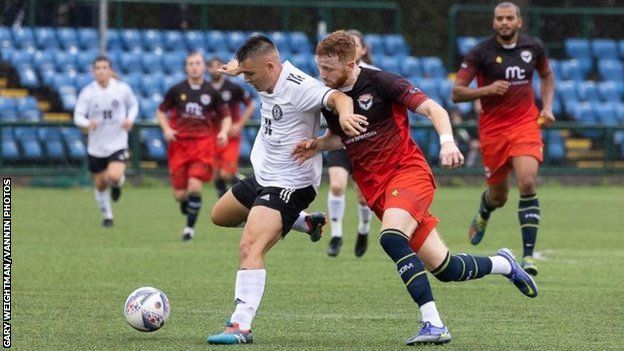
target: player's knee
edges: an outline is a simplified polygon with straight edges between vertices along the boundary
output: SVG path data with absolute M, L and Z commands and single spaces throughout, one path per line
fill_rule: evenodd
M 520 193 L 523 194 L 534 194 L 535 192 L 535 177 L 532 175 L 525 175 L 518 178 L 518 188 Z
M 342 183 L 338 182 L 334 183 L 331 183 L 330 186 L 330 192 L 335 196 L 340 196 L 344 194 L 345 192 L 345 187 Z
M 384 251 L 395 261 L 403 252 L 406 248 L 411 250 L 407 239 L 401 231 L 392 229 L 386 229 L 381 232 L 379 239 L 380 244 Z
M 504 206 L 508 199 L 508 195 L 507 192 L 501 193 L 503 192 L 499 193 L 490 192 L 488 195 L 487 200 L 489 204 L 495 207 L 500 207 Z

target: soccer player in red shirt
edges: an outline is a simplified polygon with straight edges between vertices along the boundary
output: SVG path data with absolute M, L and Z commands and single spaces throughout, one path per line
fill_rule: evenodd
M 187 79 L 175 85 L 168 90 L 161 105 L 157 111 L 157 117 L 165 138 L 169 142 L 168 149 L 169 168 L 175 199 L 181 203 L 181 212 L 187 216 L 187 222 L 181 238 L 186 241 L 192 239 L 194 235 L 194 226 L 201 207 L 201 192 L 203 183 L 212 180 L 215 154 L 217 146 L 223 147 L 227 144 L 228 134 L 231 124 L 230 113 L 220 95 L 204 78 L 206 71 L 206 64 L 205 59 L 201 53 L 193 52 L 186 57 L 185 67 L 187 75 Z
M 237 183 L 238 162 L 240 153 L 241 133 L 244 128 L 245 124 L 255 110 L 256 106 L 249 93 L 239 85 L 225 78 L 225 76 L 218 71 L 225 63 L 216 57 L 209 60 L 208 70 L 211 80 L 210 85 L 220 93 L 223 101 L 228 105 L 232 119 L 232 126 L 228 134 L 229 139 L 227 145 L 217 148 L 215 164 L 215 186 L 217 189 L 219 197 L 223 196 L 228 189 L 227 183 L 233 185 Z M 241 104 L 245 104 L 245 110 L 241 112 Z
M 503 274 L 526 296 L 533 297 L 537 296 L 537 287 L 529 275 L 519 265 L 507 249 L 500 249 L 495 256 L 481 257 L 465 254 L 451 255 L 435 228 L 439 220 L 428 211 L 436 188 L 433 175 L 420 148 L 411 140 L 407 109 L 430 118 L 441 139 L 440 162 L 445 169 L 462 166 L 463 158 L 454 142 L 448 114 L 444 109 L 404 78 L 391 73 L 359 67 L 355 61 L 355 43 L 352 37 L 342 30 L 325 37 L 316 47 L 316 58 L 321 78 L 328 86 L 341 90 L 354 100 L 354 113 L 366 116 L 368 125 L 363 124 L 341 128 L 333 111 L 324 110 L 329 130 L 323 137 L 302 142 L 295 147 L 293 154 L 302 161 L 320 152 L 345 147 L 351 161 L 353 176 L 369 206 L 381 221 L 380 245 L 396 264 L 397 270 L 413 300 L 419 305 L 423 322 L 420 332 L 407 340 L 408 345 L 433 343 L 440 344 L 450 342 L 451 335 L 440 319 L 425 270 L 429 271 L 442 282 L 473 280 L 488 274 Z
M 482 42 L 470 51 L 461 64 L 452 93 L 454 102 L 480 100 L 482 106 L 479 118 L 479 135 L 488 187 L 481 197 L 480 207 L 471 224 L 468 235 L 472 244 L 477 245 L 483 238 L 491 212 L 505 204 L 507 200 L 510 186 L 508 180 L 510 171 L 514 169 L 520 196 L 518 211 L 523 243 L 523 268 L 532 275 L 537 275 L 538 271 L 533 255 L 540 218 L 540 209 L 536 191 L 536 177 L 543 158 L 540 124 L 549 127 L 555 120 L 552 111 L 552 104 L 554 93 L 554 77 L 550 69 L 543 45 L 537 40 L 518 32 L 523 25 L 518 6 L 508 1 L 495 6 L 493 25 L 495 35 Z M 539 74 L 543 106 L 540 113 L 535 103 L 532 81 L 535 70 Z M 477 88 L 468 88 L 469 83 L 477 77 Z

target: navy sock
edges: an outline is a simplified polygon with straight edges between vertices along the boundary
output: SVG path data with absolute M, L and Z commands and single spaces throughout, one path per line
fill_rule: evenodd
M 538 198 L 534 193 L 530 195 L 522 195 L 520 198 L 518 208 L 518 215 L 521 229 L 523 244 L 523 256 L 532 256 L 533 252 L 540 220 L 540 210 Z
M 214 183 L 217 190 L 217 195 L 219 198 L 223 196 L 227 191 L 226 184 L 224 180 L 220 178 L 218 179 L 216 179 Z
M 492 272 L 492 263 L 489 257 L 484 257 L 474 256 L 463 253 L 456 255 L 452 255 L 448 253 L 442 264 L 431 272 L 437 279 L 443 282 L 462 281 L 478 279 Z
M 201 208 L 201 195 L 197 194 L 192 194 L 188 196 L 187 215 L 187 226 L 193 228 Z
M 187 210 L 188 206 L 188 200 L 186 199 L 180 201 L 180 210 L 183 215 L 187 215 L 188 214 Z
M 491 212 L 492 212 L 497 208 L 487 203 L 486 196 L 487 198 L 487 190 L 482 193 L 480 205 L 479 210 L 481 216 L 484 220 L 488 220 L 490 217 Z
M 433 295 L 426 273 L 424 265 L 416 255 L 409 245 L 408 237 L 400 231 L 395 229 L 386 229 L 380 233 L 380 244 L 384 250 L 397 266 L 397 270 L 407 289 L 413 300 L 420 306 L 428 302 L 433 301 Z

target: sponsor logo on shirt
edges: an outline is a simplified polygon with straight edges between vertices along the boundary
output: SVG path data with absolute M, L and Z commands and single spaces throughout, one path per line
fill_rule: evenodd
M 524 62 L 529 63 L 532 59 L 532 55 L 531 51 L 527 50 L 525 50 L 521 52 L 521 58 Z
M 273 118 L 276 122 L 277 121 L 281 120 L 283 116 L 283 112 L 280 106 L 276 104 L 276 105 L 273 106 L 272 111 Z
M 367 111 L 372 107 L 373 103 L 373 98 L 372 94 L 363 94 L 358 97 L 358 104 L 360 108 L 366 111 Z
M 373 136 L 377 135 L 377 131 L 373 131 L 362 134 L 346 140 L 344 142 L 345 145 L 348 144 L 372 137 Z

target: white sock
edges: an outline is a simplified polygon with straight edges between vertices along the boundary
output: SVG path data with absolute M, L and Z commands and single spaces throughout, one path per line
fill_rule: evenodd
M 305 217 L 309 214 L 304 211 L 301 211 L 298 217 L 294 223 L 292 227 L 293 230 L 304 233 L 307 233 L 309 229 L 308 225 L 305 219 Z
M 426 303 L 419 307 L 421 314 L 423 322 L 430 322 L 434 326 L 438 327 L 442 327 L 443 325 L 436 306 L 435 301 L 431 301 Z
M 359 224 L 358 225 L 358 234 L 368 234 L 370 230 L 370 223 L 372 211 L 370 209 L 367 205 L 362 205 L 358 203 Z
M 113 219 L 112 206 L 111 208 L 110 195 L 108 186 L 104 191 L 101 192 L 95 189 L 95 197 L 98 204 L 99 208 L 103 215 L 104 219 Z
M 342 220 L 344 215 L 345 207 L 345 195 L 335 196 L 330 191 L 328 194 L 328 210 L 330 219 L 330 223 L 331 237 L 342 237 Z
M 492 269 L 491 274 L 498 274 L 507 275 L 511 273 L 511 265 L 508 260 L 501 256 L 497 255 L 489 257 L 492 262 Z
M 124 184 L 126 179 L 124 174 L 120 178 L 120 180 L 115 184 L 112 185 L 116 187 L 118 188 L 121 188 Z
M 257 311 L 264 291 L 266 278 L 266 269 L 251 269 L 249 270 L 239 270 L 237 273 L 235 291 L 235 297 L 236 309 L 231 318 L 231 323 L 238 323 L 240 329 L 245 330 L 251 329 L 251 323 Z

